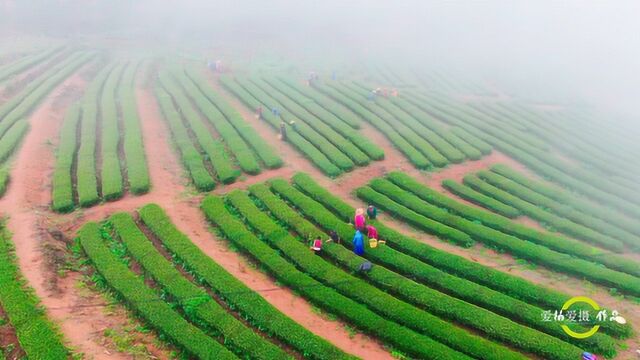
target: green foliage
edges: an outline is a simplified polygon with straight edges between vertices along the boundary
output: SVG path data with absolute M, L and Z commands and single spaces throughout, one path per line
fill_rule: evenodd
M 274 90 L 280 93 L 280 97 L 288 103 L 287 108 L 301 118 L 309 120 L 312 124 L 315 123 L 319 125 L 319 120 L 330 127 L 332 131 L 325 129 L 325 134 L 337 147 L 341 149 L 359 166 L 364 166 L 368 164 L 371 159 L 381 159 L 384 155 L 382 150 L 365 137 L 360 134 L 333 114 L 312 100 L 272 77 L 262 79 L 267 84 Z
M 27 116 L 42 100 L 49 93 L 59 84 L 81 66 L 93 57 L 91 54 L 79 52 L 70 56 L 65 60 L 48 70 L 43 74 L 24 88 L 22 92 L 0 106 L 0 166 L 2 166 L 14 151 L 15 151 L 29 129 L 29 124 Z M 7 181 L 0 183 L 0 191 L 6 184 Z M 7 176 L 0 180 L 4 180 L 8 179 L 8 174 Z
M 123 151 L 126 159 L 127 177 L 130 192 L 137 195 L 147 193 L 151 185 L 147 165 L 143 141 L 143 135 L 141 129 L 136 103 L 135 88 L 135 76 L 139 66 L 139 62 L 133 62 L 128 65 L 124 71 L 122 80 L 117 90 L 117 97 L 119 101 L 122 113 L 123 134 L 122 137 Z
M 69 353 L 63 344 L 62 338 L 55 327 L 50 323 L 32 290 L 24 286 L 24 282 L 17 266 L 9 234 L 0 221 L 0 304 L 6 313 L 8 319 L 15 331 L 21 347 L 31 359 L 55 360 L 68 358 Z
M 314 87 L 324 94 L 341 103 L 352 111 L 357 114 L 375 127 L 389 139 L 393 145 L 405 155 L 413 165 L 420 169 L 425 169 L 431 166 L 431 162 L 415 147 L 404 137 L 404 133 L 400 133 L 395 126 L 387 122 L 387 121 L 368 109 L 359 102 L 346 90 L 333 88 L 326 85 L 314 84 Z
M 72 169 L 77 143 L 77 130 L 80 119 L 80 107 L 77 103 L 67 112 L 60 135 L 59 146 L 56 159 L 56 163 L 52 181 L 52 207 L 55 212 L 71 212 L 74 208 Z
M 638 270 L 637 264 L 616 254 L 596 248 L 575 240 L 536 230 L 509 220 L 503 217 L 460 203 L 425 186 L 409 176 L 400 172 L 388 173 L 387 178 L 395 184 L 419 197 L 424 200 L 457 215 L 464 217 L 472 221 L 478 221 L 484 225 L 494 229 L 549 248 L 557 251 L 602 264 L 612 269 L 625 272 L 634 275 Z
M 570 206 L 575 209 L 592 215 L 608 222 L 634 234 L 640 235 L 640 223 L 631 220 L 615 211 L 600 205 L 597 205 L 582 198 L 563 189 L 555 188 L 540 181 L 535 181 L 514 170 L 503 164 L 498 164 L 491 167 L 491 171 L 501 175 L 527 187 L 529 191 L 536 192 L 560 203 Z
M 491 197 L 485 195 L 456 182 L 455 180 L 447 179 L 442 182 L 443 187 L 455 194 L 475 204 L 482 206 L 508 218 L 515 218 L 521 215 L 517 209 L 501 202 Z
M 439 141 L 438 149 L 453 162 L 463 162 L 465 157 L 472 160 L 477 160 L 481 158 L 483 154 L 480 150 L 475 148 L 472 144 L 468 142 L 451 131 L 446 129 L 433 117 L 409 102 L 401 96 L 388 98 L 392 103 L 418 120 L 422 124 L 441 137 L 446 143 Z
M 124 213 L 117 213 L 110 218 L 118 235 L 131 255 L 165 292 L 171 295 L 193 323 L 217 330 L 223 337 L 228 348 L 237 348 L 240 355 L 244 354 L 256 359 L 286 359 L 290 356 L 243 324 L 213 299 L 203 290 L 182 276 L 180 272 L 165 257 L 160 254 L 151 242 L 137 226 L 131 215 Z
M 487 267 L 453 254 L 435 248 L 404 235 L 386 226 L 381 221 L 373 221 L 381 238 L 386 240 L 389 247 L 411 256 L 450 274 L 482 285 L 528 303 L 539 305 L 544 308 L 560 309 L 570 296 L 532 283 L 521 278 Z M 294 184 L 305 193 L 334 213 L 344 222 L 349 222 L 354 213 L 355 209 L 319 185 L 308 175 L 304 173 L 298 173 L 292 177 Z M 607 332 L 622 337 L 628 337 L 632 334 L 630 326 L 602 326 Z
M 23 138 L 29 129 L 29 122 L 25 119 L 14 124 L 4 135 L 0 140 L 0 164 L 4 163 L 13 153 L 18 147 Z
M 492 146 L 487 143 L 476 136 L 471 134 L 461 127 L 454 126 L 450 128 L 451 133 L 455 134 L 461 139 L 472 145 L 472 146 L 480 151 L 484 155 L 489 155 L 492 151 Z
M 347 108 L 339 104 L 339 102 L 334 100 L 327 96 L 323 95 L 319 91 L 314 91 L 312 87 L 300 85 L 299 81 L 288 78 L 280 77 L 275 79 L 274 79 L 294 90 L 303 96 L 312 100 L 323 108 L 331 113 L 347 125 L 354 129 L 359 129 L 360 127 L 361 121 L 358 116 Z
M 235 129 L 240 136 L 250 145 L 257 156 L 262 160 L 266 167 L 272 169 L 281 167 L 283 163 L 282 159 L 276 154 L 272 146 L 267 143 L 255 130 L 252 126 L 245 121 L 237 110 L 232 107 L 225 99 L 214 91 L 206 82 L 202 75 L 195 72 L 194 70 L 185 68 L 185 72 L 190 79 L 211 103 L 216 106 L 219 111 L 223 114 L 226 119 Z
M 211 191 L 215 186 L 215 182 L 207 170 L 201 155 L 193 144 L 179 114 L 176 110 L 169 94 L 158 85 L 155 89 L 156 98 L 163 114 L 170 127 L 173 137 L 175 143 L 180 152 L 183 163 L 189 172 L 195 186 L 200 191 Z
M 553 226 L 559 230 L 571 235 L 578 237 L 584 237 L 593 233 L 582 227 L 583 226 L 604 235 L 609 236 L 630 245 L 640 247 L 640 237 L 622 229 L 603 220 L 585 213 L 579 210 L 573 209 L 570 205 L 558 202 L 534 191 L 519 183 L 495 172 L 484 171 L 477 173 L 480 178 L 496 187 L 501 189 L 524 201 L 516 202 L 514 206 L 526 208 L 527 210 L 532 209 L 531 204 L 555 214 L 572 222 L 582 226 L 571 226 L 567 228 L 556 226 L 556 222 L 563 226 L 565 223 L 554 217 L 548 218 L 547 216 L 539 219 L 545 222 L 554 221 L 548 224 Z M 526 211 L 532 217 L 540 214 L 535 211 Z
M 562 161 L 547 151 L 524 140 L 523 134 L 513 134 L 494 124 L 490 117 L 478 112 L 474 113 L 446 99 L 425 97 L 416 97 L 413 101 L 415 105 L 445 121 L 479 137 L 501 151 L 522 163 L 539 174 L 597 201 L 619 209 L 636 219 L 640 219 L 640 206 L 628 200 L 629 195 L 628 191 L 603 177 Z M 486 118 L 486 121 L 477 121 L 481 118 Z
M 171 72 L 178 82 L 182 85 L 182 89 L 177 91 L 184 91 L 186 95 L 192 99 L 200 111 L 215 128 L 228 148 L 235 157 L 243 171 L 250 174 L 257 174 L 261 171 L 256 157 L 251 149 L 233 126 L 229 123 L 224 115 L 215 107 L 183 72 L 179 70 L 175 70 Z
M 7 165 L 0 165 L 0 197 L 2 197 L 6 191 L 7 188 L 10 180 L 9 173 L 9 166 Z
M 335 177 L 343 173 L 326 155 L 305 138 L 297 132 L 290 129 L 290 126 L 286 125 L 287 131 L 287 141 L 291 144 L 312 161 L 315 166 L 328 176 Z M 222 85 L 230 91 L 248 107 L 252 110 L 262 106 L 264 110 L 263 115 L 264 119 L 275 129 L 279 129 L 281 120 L 270 112 L 268 108 L 255 98 L 234 80 L 226 76 L 219 77 Z
M 312 122 L 308 123 L 288 110 L 288 107 L 283 105 L 280 99 L 275 99 L 269 94 L 269 89 L 265 90 L 258 86 L 253 82 L 245 78 L 236 78 L 237 83 L 241 86 L 261 103 L 266 112 L 273 108 L 277 108 L 280 112 L 280 119 L 277 121 L 283 121 L 288 124 L 295 123 L 295 126 L 287 126 L 287 134 L 294 132 L 299 134 L 311 143 L 322 152 L 339 168 L 343 171 L 348 171 L 354 168 L 354 162 L 336 146 L 331 142 L 327 134 L 320 131 L 318 125 Z
M 294 265 L 288 262 L 266 244 L 262 242 L 229 213 L 221 198 L 209 195 L 205 198 L 202 204 L 203 211 L 209 220 L 216 224 L 230 241 L 257 260 L 268 271 L 280 281 L 298 292 L 317 306 L 337 315 L 361 329 L 378 337 L 382 340 L 393 344 L 396 348 L 419 357 L 435 357 L 443 359 L 467 359 L 468 357 L 445 346 L 427 337 L 423 336 L 393 322 L 386 320 L 356 301 L 352 300 L 297 269 Z M 286 236 L 286 232 L 281 229 L 268 236 Z M 320 269 L 304 269 L 316 275 Z M 294 242 L 304 248 L 305 253 L 309 254 L 309 250 L 301 244 Z
M 118 64 L 109 75 L 105 82 L 100 101 L 101 117 L 100 123 L 101 127 L 100 134 L 102 138 L 101 145 L 101 158 L 102 162 L 101 175 L 101 186 L 103 199 L 107 201 L 113 201 L 123 196 L 124 187 L 119 154 L 120 130 L 115 92 L 120 80 L 124 68 L 124 64 Z
M 35 65 L 39 64 L 52 58 L 59 55 L 64 48 L 62 47 L 56 47 L 39 53 L 26 56 L 8 65 L 2 67 L 0 71 L 0 83 L 10 78 L 10 77 L 20 73 L 27 69 L 31 68 Z
M 412 108 L 406 108 L 398 106 L 395 102 L 376 97 L 373 102 L 407 127 L 426 140 L 430 145 L 429 152 L 424 154 L 431 159 L 433 163 L 440 167 L 445 166 L 450 162 L 457 163 L 464 161 L 465 155 L 459 150 L 442 138 L 440 134 L 434 131 L 418 119 L 419 114 L 415 112 L 411 112 Z M 365 98 L 372 88 L 358 83 L 347 84 L 346 86 Z
M 481 241 L 490 246 L 510 252 L 516 256 L 545 266 L 554 270 L 579 276 L 604 285 L 622 289 L 633 295 L 640 294 L 640 279 L 627 274 L 611 270 L 585 260 L 554 251 L 546 247 L 529 242 L 476 223 L 459 216 L 451 214 L 435 206 L 430 205 L 415 195 L 403 190 L 387 180 L 381 179 L 375 179 L 370 183 L 370 187 L 364 187 L 357 190 L 358 196 L 375 203 L 384 208 L 400 208 L 401 212 L 391 211 L 404 219 L 406 213 L 405 209 L 410 209 L 424 216 L 452 227 L 471 236 L 476 240 Z
M 89 86 L 82 100 L 81 107 L 81 127 L 80 142 L 77 155 L 77 182 L 78 202 L 81 207 L 89 207 L 95 204 L 99 201 L 97 178 L 96 159 L 95 155 L 97 150 L 97 133 L 98 103 L 101 90 L 109 74 L 113 69 L 113 64 L 102 69 L 96 76 Z
M 555 324 L 542 322 L 540 315 L 543 310 L 473 283 L 447 274 L 387 247 L 383 247 L 367 250 L 364 256 L 375 262 L 391 268 L 405 268 L 405 276 L 413 278 L 426 278 L 428 283 L 433 283 L 446 294 L 450 294 L 507 316 L 506 318 L 429 288 L 380 266 L 374 266 L 370 272 L 364 274 L 369 281 L 386 290 L 437 315 L 482 331 L 490 338 L 497 339 L 521 348 L 526 351 L 557 359 L 565 357 L 571 359 L 580 354 L 580 350 L 554 338 L 514 323 L 510 319 L 519 321 L 529 326 L 537 328 L 552 335 L 599 353 L 615 353 L 615 343 L 609 337 L 600 335 L 600 339 L 582 340 L 576 341 L 568 336 Z M 344 239 L 343 246 L 350 247 L 349 239 L 353 234 L 353 229 L 349 224 L 343 223 L 321 205 L 287 184 L 284 180 L 272 180 L 273 188 L 307 216 L 324 228 L 334 230 Z M 282 221 L 298 233 L 309 237 L 326 236 L 269 191 L 266 186 L 261 184 L 250 187 L 251 193 L 258 197 L 278 220 Z M 323 246 L 323 252 L 347 269 L 356 272 L 363 260 L 339 244 L 328 243 Z
M 147 225 L 174 257 L 179 261 L 207 286 L 211 288 L 233 308 L 238 311 L 254 325 L 270 335 L 275 337 L 313 359 L 352 359 L 353 357 L 346 354 L 322 338 L 314 334 L 279 311 L 258 294 L 249 288 L 206 255 L 183 234 L 175 226 L 160 207 L 154 204 L 150 204 L 139 210 L 142 221 Z
M 383 194 L 375 191 L 369 187 L 362 187 L 356 190 L 358 196 L 385 209 L 390 213 L 404 220 L 414 226 L 424 231 L 437 236 L 445 241 L 449 241 L 464 247 L 469 247 L 473 246 L 475 242 L 470 235 L 444 223 L 434 220 L 428 216 L 413 210 L 405 204 L 399 202 L 395 202 Z
M 104 278 L 109 287 L 141 317 L 145 320 L 148 325 L 161 333 L 164 337 L 194 356 L 203 359 L 238 359 L 219 343 L 188 322 L 149 287 L 147 287 L 143 280 L 134 273 L 111 252 L 102 239 L 99 226 L 95 223 L 89 222 L 82 227 L 79 232 L 80 244 L 98 273 Z
M 173 99 L 180 115 L 185 119 L 195 138 L 193 141 L 197 141 L 211 163 L 216 174 L 219 180 L 224 183 L 231 183 L 235 181 L 240 174 L 239 170 L 234 168 L 233 159 L 228 153 L 223 142 L 218 139 L 214 139 L 209 130 L 179 84 L 172 77 L 168 72 L 164 71 L 159 74 L 159 79 L 161 84 L 167 92 Z M 245 166 L 249 166 L 253 171 L 260 171 L 255 158 L 250 158 L 251 165 L 245 164 Z M 207 102 L 201 95 L 198 99 L 203 107 Z
M 517 208 L 524 214 L 558 231 L 583 240 L 598 246 L 617 252 L 622 252 L 625 246 L 619 241 L 603 235 L 566 219 L 563 219 L 540 208 L 494 185 L 498 183 L 502 184 L 497 174 L 484 171 L 479 171 L 476 176 L 472 175 L 465 176 L 463 180 L 464 184 L 484 194 L 495 198 L 502 202 Z M 491 179 L 491 182 L 482 180 Z

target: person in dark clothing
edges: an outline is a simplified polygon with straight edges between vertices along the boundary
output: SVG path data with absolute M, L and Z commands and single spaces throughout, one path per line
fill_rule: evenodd
M 369 205 L 367 209 L 367 215 L 369 219 L 374 220 L 376 219 L 377 215 L 377 208 L 374 206 L 373 205 Z
M 336 243 L 340 244 L 341 242 L 341 240 L 339 236 L 335 230 L 331 230 L 329 233 L 330 239 Z
M 263 120 L 263 110 L 262 106 L 259 106 L 257 109 L 256 114 L 257 112 L 257 116 L 259 120 Z
M 283 141 L 287 141 L 287 135 L 286 126 L 284 122 L 281 122 L 280 127 L 280 132 L 281 140 Z

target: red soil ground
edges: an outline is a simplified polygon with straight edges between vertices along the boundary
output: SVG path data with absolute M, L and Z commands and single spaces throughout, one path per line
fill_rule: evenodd
M 107 317 L 100 307 L 83 306 L 105 302 L 100 296 L 84 294 L 76 285 L 80 274 L 72 273 L 60 279 L 48 270 L 41 245 L 51 228 L 60 230 L 69 239 L 86 220 L 99 221 L 117 211 L 133 211 L 143 205 L 152 202 L 160 204 L 183 232 L 208 255 L 285 314 L 342 349 L 367 359 L 391 359 L 391 355 L 380 343 L 361 334 L 351 337 L 342 322 L 329 320 L 317 313 L 311 305 L 258 270 L 238 254 L 229 250 L 227 244 L 209 231 L 207 223 L 198 207 L 202 196 L 193 194 L 171 144 L 170 135 L 149 89 L 138 89 L 136 93 L 152 185 L 149 194 L 136 197 L 129 195 L 118 201 L 104 204 L 67 215 L 55 215 L 49 212 L 51 171 L 54 163 L 53 152 L 64 112 L 61 108 L 68 105 L 69 99 L 64 96 L 64 89 L 70 86 L 83 87 L 82 81 L 76 75 L 55 91 L 31 117 L 32 129 L 18 154 L 9 192 L 0 202 L 0 208 L 11 216 L 8 227 L 13 231 L 21 269 L 54 320 L 59 323 L 70 344 L 93 359 L 125 359 L 131 356 L 112 352 L 112 347 L 102 341 L 101 333 L 107 328 L 120 326 L 127 321 L 122 311 Z M 276 131 L 258 119 L 210 78 L 212 84 L 275 149 L 285 161 L 284 168 L 264 172 L 216 189 L 213 193 L 222 193 L 276 176 L 289 177 L 297 171 L 308 172 L 321 184 L 354 206 L 363 206 L 362 202 L 351 194 L 354 189 L 392 170 L 401 170 L 444 192 L 439 183 L 446 178 L 460 180 L 465 174 L 498 163 L 504 163 L 530 174 L 521 164 L 498 152 L 479 160 L 451 166 L 436 172 L 422 172 L 415 169 L 377 130 L 364 122 L 362 132 L 385 150 L 386 158 L 332 180 L 325 176 L 289 144 L 278 140 Z M 603 305 L 620 310 L 632 323 L 640 324 L 640 307 L 607 294 L 604 290 L 560 274 L 518 263 L 510 256 L 496 253 L 481 246 L 465 249 L 446 243 L 381 214 L 381 218 L 392 227 L 423 242 L 477 262 L 574 295 L 587 294 Z M 150 351 L 158 358 L 168 358 L 168 354 L 147 344 Z M 637 340 L 629 345 L 637 347 Z
M 153 189 L 147 194 L 138 197 L 127 195 L 121 200 L 87 209 L 73 217 L 61 217 L 60 227 L 66 233 L 71 234 L 87 221 L 99 221 L 118 211 L 132 211 L 148 203 L 157 203 L 163 207 L 178 227 L 189 236 L 191 240 L 220 265 L 252 289 L 260 293 L 264 298 L 281 311 L 307 328 L 346 351 L 365 358 L 388 359 L 393 358 L 380 343 L 361 334 L 351 337 L 343 322 L 328 319 L 317 313 L 310 304 L 286 288 L 278 286 L 271 278 L 257 270 L 240 255 L 229 250 L 226 242 L 219 239 L 209 231 L 206 219 L 198 208 L 202 196 L 193 196 L 185 185 L 187 181 L 182 175 L 183 170 L 172 147 L 168 130 L 150 91 L 143 89 L 138 89 L 136 94 L 139 112 L 141 118 L 146 152 Z M 268 171 L 261 175 L 224 187 L 227 190 L 264 180 L 273 176 L 290 176 L 294 170 L 286 168 Z
M 433 172 L 420 171 L 414 168 L 398 150 L 379 132 L 368 124 L 363 123 L 362 133 L 369 137 L 385 151 L 385 160 L 374 162 L 365 168 L 358 168 L 334 180 L 326 177 L 318 170 L 310 165 L 307 159 L 299 155 L 285 143 L 277 142 L 276 147 L 288 165 L 281 175 L 288 176 L 290 172 L 303 171 L 309 173 L 319 183 L 354 207 L 364 207 L 363 202 L 353 195 L 353 191 L 375 177 L 381 176 L 390 171 L 399 170 L 417 178 L 427 185 L 459 200 L 468 203 L 442 188 L 441 181 L 445 179 L 452 179 L 460 182 L 463 176 L 469 173 L 486 169 L 497 163 L 503 163 L 535 179 L 540 180 L 538 176 L 517 161 L 497 151 L 477 161 L 469 161 L 461 164 L 451 165 L 443 169 Z M 469 249 L 465 249 L 443 241 L 423 232 L 418 231 L 403 223 L 387 216 L 383 213 L 380 218 L 393 228 L 422 242 L 481 264 L 525 279 L 537 284 L 561 291 L 574 296 L 587 295 L 606 307 L 619 310 L 632 324 L 640 324 L 640 305 L 618 297 L 609 295 L 606 289 L 574 278 L 520 261 L 507 254 L 498 253 L 479 244 Z M 275 131 L 265 123 L 260 123 L 251 111 L 236 100 L 221 87 L 211 81 L 218 91 L 222 92 L 234 106 L 266 139 L 275 138 Z M 630 358 L 640 343 L 637 338 L 626 342 L 630 349 L 620 352 L 620 359 Z M 538 222 L 526 217 L 521 217 L 516 221 L 540 230 L 545 230 Z

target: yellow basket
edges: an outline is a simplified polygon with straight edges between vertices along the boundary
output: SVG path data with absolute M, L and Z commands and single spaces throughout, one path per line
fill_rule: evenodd
M 378 244 L 378 240 L 373 238 L 369 240 L 369 244 L 370 248 L 376 248 Z

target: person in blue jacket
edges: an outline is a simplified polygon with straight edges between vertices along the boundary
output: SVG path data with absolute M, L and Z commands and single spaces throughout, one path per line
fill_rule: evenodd
M 362 233 L 358 230 L 357 229 L 353 240 L 353 246 L 354 246 L 353 250 L 356 255 L 363 255 L 364 251 L 364 239 Z

